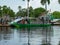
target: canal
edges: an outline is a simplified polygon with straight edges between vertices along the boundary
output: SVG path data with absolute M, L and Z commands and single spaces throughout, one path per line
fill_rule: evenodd
M 60 41 L 60 26 L 51 26 L 47 27 L 38 27 L 28 28 L 24 28 L 18 29 L 7 27 L 0 27 L 0 45 L 45 45 L 43 44 L 50 45 L 59 45 Z

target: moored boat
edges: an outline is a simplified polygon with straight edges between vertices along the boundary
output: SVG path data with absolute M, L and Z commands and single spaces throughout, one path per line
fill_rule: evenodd
M 27 27 L 30 28 L 30 27 L 48 27 L 48 26 L 51 26 L 51 24 L 50 23 L 42 23 L 41 21 L 36 21 L 35 19 L 32 21 L 32 20 L 30 20 L 30 18 L 28 18 L 28 19 L 27 18 L 20 18 L 20 19 L 16 19 L 15 21 L 11 22 L 11 24 L 10 25 L 15 27 L 22 28 L 22 27 L 24 28 Z M 32 18 L 31 18 L 32 19 Z M 27 19 L 27 20 L 26 20 Z M 35 21 L 34 20 L 35 20 Z

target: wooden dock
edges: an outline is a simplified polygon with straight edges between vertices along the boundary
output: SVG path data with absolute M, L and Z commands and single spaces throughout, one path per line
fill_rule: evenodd
M 60 23 L 51 23 L 51 25 L 60 25 Z
M 6 24 L 0 24 L 0 27 L 10 27 L 10 25 Z
M 60 24 L 50 24 L 53 26 L 60 26 Z

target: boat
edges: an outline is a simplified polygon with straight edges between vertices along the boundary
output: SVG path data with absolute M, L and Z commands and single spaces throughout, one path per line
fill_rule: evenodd
M 46 24 L 41 24 L 37 23 L 39 24 L 35 23 L 25 23 L 27 24 L 17 23 L 19 22 L 24 19 L 25 20 L 26 19 L 35 19 L 37 18 L 32 18 L 28 17 L 30 18 L 20 18 L 15 20 L 10 23 L 9 22 L 10 26 L 19 28 L 23 28 L 28 27 L 26 28 L 35 27 L 47 27 L 52 25 L 48 23 L 49 24 L 44 23 Z M 29 21 L 30 21 L 31 20 L 29 20 Z
M 18 28 L 25 28 L 28 27 L 26 28 L 35 27 L 47 27 L 52 25 L 50 24 L 21 24 L 15 23 L 11 25 Z

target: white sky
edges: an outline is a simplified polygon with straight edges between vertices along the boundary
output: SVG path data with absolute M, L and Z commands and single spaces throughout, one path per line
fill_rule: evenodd
M 28 7 L 27 6 L 27 2 L 26 1 L 18 0 L 0 0 L 0 4 L 1 6 L 6 5 L 12 9 L 16 12 L 18 11 L 18 6 L 22 6 L 24 8 Z M 56 11 L 60 11 L 60 4 L 58 4 L 58 0 L 51 0 L 51 2 L 49 6 L 48 5 L 48 10 L 52 9 L 51 10 L 51 12 Z M 43 7 L 43 8 L 45 7 L 41 5 L 40 0 L 32 0 L 34 1 L 31 0 L 30 2 L 30 6 L 34 7 L 32 8 Z

